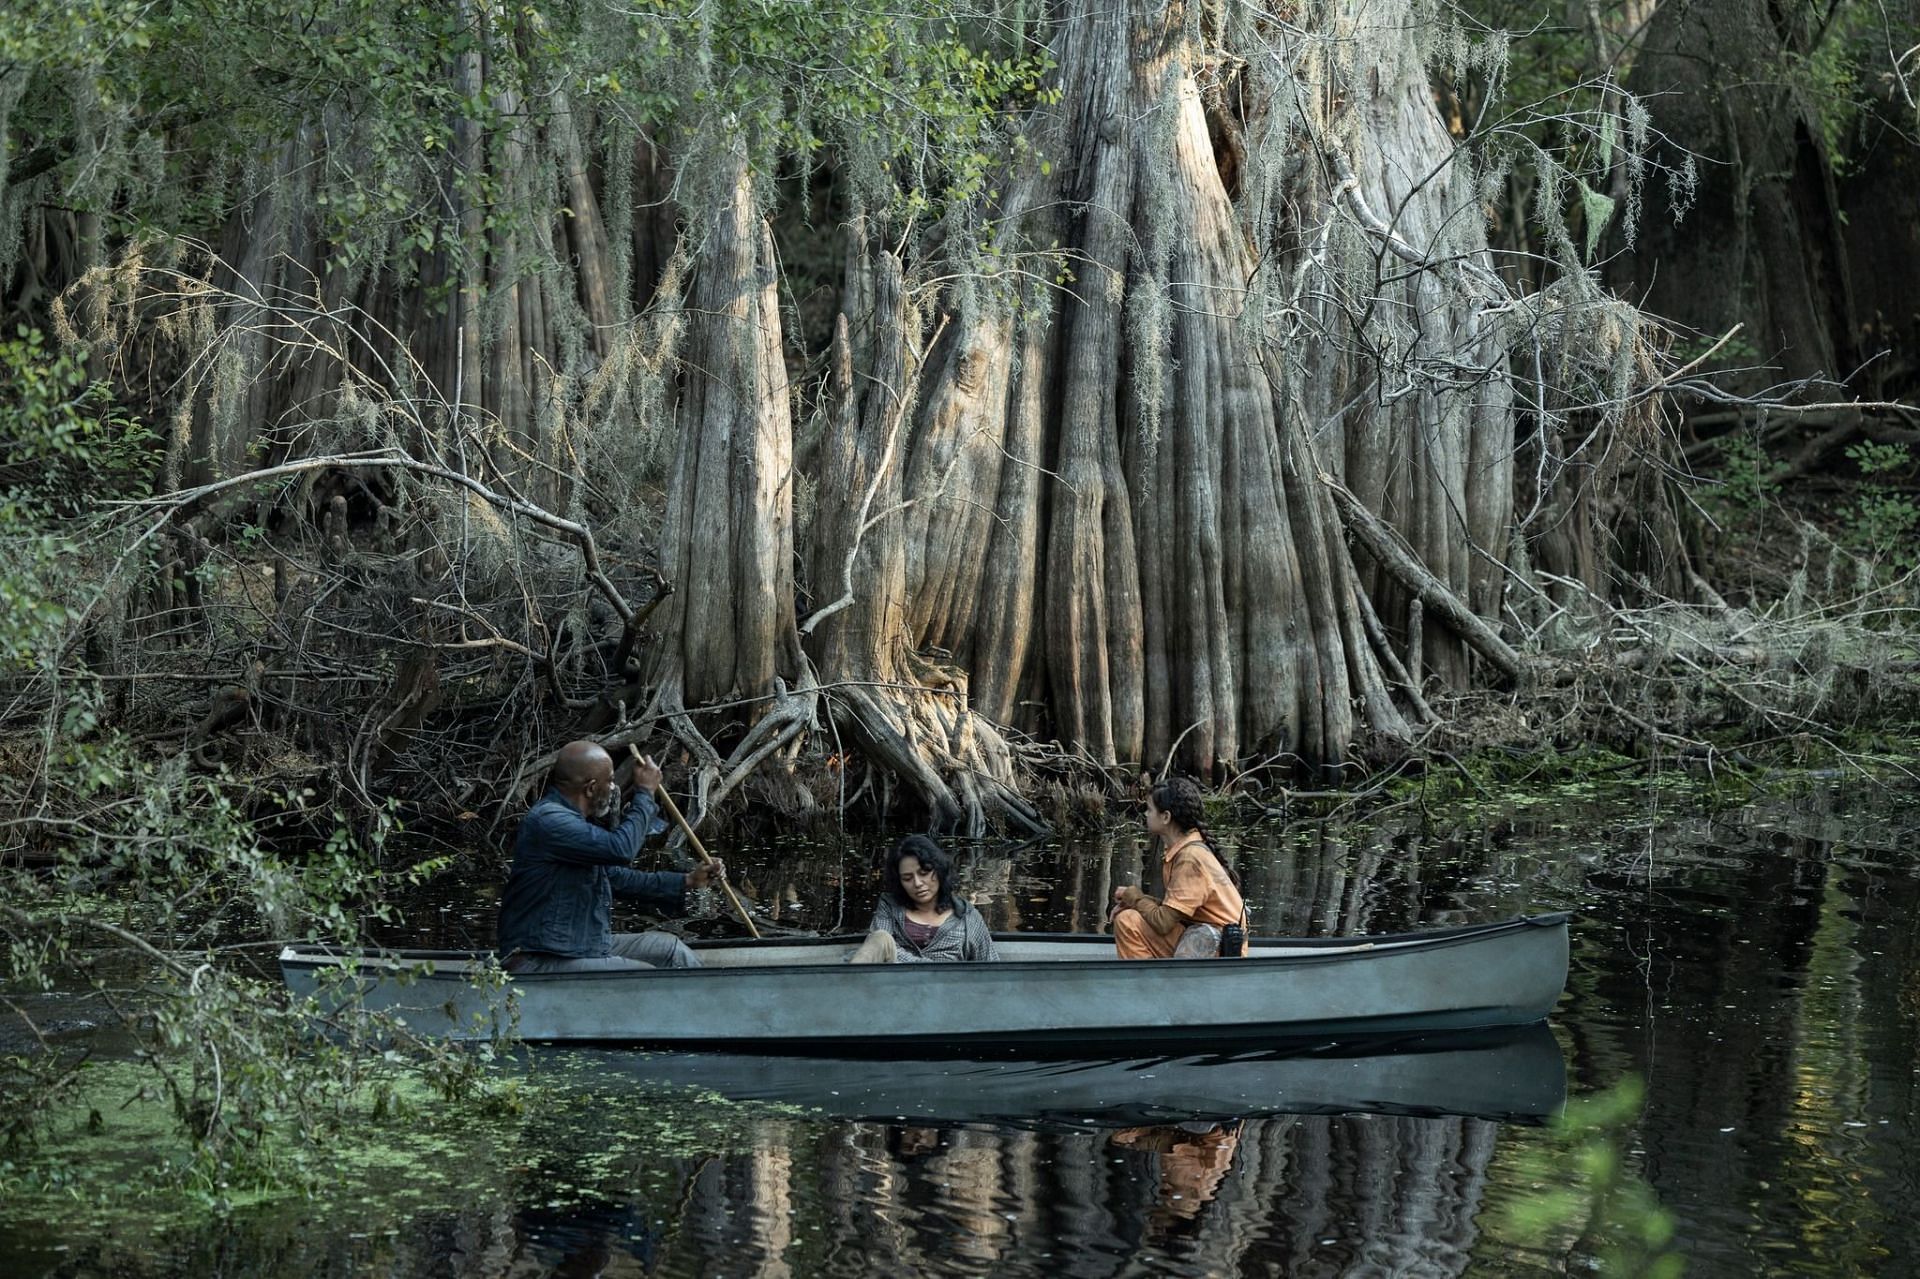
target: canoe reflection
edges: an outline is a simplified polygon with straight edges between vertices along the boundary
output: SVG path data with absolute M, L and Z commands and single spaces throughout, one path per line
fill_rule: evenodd
M 1041 1060 L 1003 1056 L 931 1061 L 680 1053 L 569 1052 L 627 1080 L 703 1087 L 735 1100 L 798 1104 L 835 1118 L 914 1123 L 985 1122 L 1023 1126 L 1132 1127 L 1282 1114 L 1458 1115 L 1534 1121 L 1554 1114 L 1564 1102 L 1565 1063 L 1550 1030 L 1543 1024 L 1488 1033 L 1420 1036 L 1386 1043 L 1297 1045 L 1249 1052 L 1108 1060 Z

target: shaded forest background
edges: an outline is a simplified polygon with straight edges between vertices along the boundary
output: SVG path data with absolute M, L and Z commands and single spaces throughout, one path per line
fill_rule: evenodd
M 133 771 L 210 783 L 284 840 L 370 832 L 392 811 L 455 842 L 497 838 L 560 742 L 585 733 L 668 753 L 700 813 L 843 820 L 851 812 L 943 830 L 1033 829 L 1166 767 L 1259 795 L 1338 785 L 1490 743 L 1578 743 L 1709 758 L 1910 709 L 1915 551 L 1916 16 L 1910 4 L 1727 1 L 1574 5 L 1550 16 L 1496 3 L 925 3 L 882 13 L 852 1 L 654 0 L 626 7 L 33 1 L 10 14 L 0 46 L 0 292 L 7 371 L 8 806 L 91 825 Z M 15 850 L 42 857 L 66 835 L 33 820 Z M 82 757 L 106 780 L 67 781 Z

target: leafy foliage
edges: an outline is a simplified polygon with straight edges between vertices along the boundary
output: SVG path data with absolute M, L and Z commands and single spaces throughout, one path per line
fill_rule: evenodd
M 1785 6 L 1805 35 L 1786 53 L 1781 72 L 1819 136 L 1827 161 L 1837 175 L 1852 169 L 1865 126 L 1888 95 L 1890 58 L 1897 58 L 1899 46 L 1912 40 L 1911 32 L 1903 39 L 1898 33 L 1898 7 L 1865 0 L 1844 0 L 1829 4 L 1804 3 Z
M 1865 480 L 1855 494 L 1845 513 L 1848 538 L 1855 548 L 1874 561 L 1901 573 L 1920 565 L 1920 507 L 1911 495 L 1884 482 L 1896 473 L 1912 470 L 1915 461 L 1905 444 L 1864 442 L 1848 446 L 1845 454 L 1855 462 Z
M 166 1104 L 193 1147 L 194 1175 L 210 1187 L 268 1171 L 253 1165 L 271 1155 L 270 1134 L 297 1141 L 318 1140 L 371 1089 L 409 1062 L 451 1098 L 480 1088 L 490 1056 L 413 1042 L 399 1026 L 378 1019 L 288 1002 L 277 980 L 254 966 L 232 937 L 323 937 L 354 945 L 367 927 L 391 918 L 384 894 L 435 869 L 431 863 L 396 872 L 383 868 L 383 848 L 395 825 L 389 817 L 357 832 L 335 813 L 336 832 L 318 848 L 291 852 L 268 845 L 225 776 L 194 776 L 185 757 L 153 759 L 125 736 L 101 728 L 96 708 L 81 696 L 53 735 L 47 801 L 63 814 L 29 836 L 38 871 L 10 870 L 6 905 L 0 906 L 1 982 L 10 991 L 95 1016 L 129 1038 L 148 1069 L 135 1095 Z M 81 1078 L 84 1060 L 43 1040 L 39 1050 L 0 1060 L 0 1071 L 19 1092 L 0 1129 L 5 1144 L 29 1147 Z M 279 796 L 282 807 L 299 808 L 305 796 Z M 38 1035 L 30 1012 L 13 1008 Z
M 1624 36 L 1638 10 L 1624 0 L 1588 7 L 1584 25 L 1562 24 L 1533 7 L 1499 0 L 1465 0 L 1455 8 L 1456 32 L 1450 43 L 1462 51 L 1436 67 L 1455 133 L 1474 149 L 1499 246 L 1514 255 L 1505 267 L 1525 277 L 1542 269 L 1533 259 L 1549 258 L 1568 273 L 1593 264 L 1610 230 L 1631 246 L 1637 233 L 1648 166 L 1648 116 L 1644 106 L 1620 86 L 1625 67 Z M 1693 176 L 1683 168 L 1668 175 L 1675 189 L 1675 207 L 1683 212 Z M 1530 206 L 1532 216 L 1524 221 L 1513 215 Z
M 866 192 L 913 214 L 978 193 L 993 163 L 993 138 L 1004 131 L 1014 109 L 1037 98 L 1051 61 L 1043 49 L 1026 46 L 1017 31 L 974 22 L 964 6 L 948 3 L 882 9 L 856 0 L 808 0 L 804 3 L 767 4 L 744 0 L 647 0 L 620 13 L 616 45 L 629 53 L 609 70 L 610 109 L 629 114 L 640 124 L 690 126 L 696 120 L 717 121 L 727 130 L 744 129 L 757 146 L 756 162 L 769 169 L 785 154 L 808 158 L 831 146 Z M 666 85 L 670 91 L 628 96 L 622 84 Z
M 16 337 L 0 342 L 0 552 L 0 672 L 32 664 L 44 656 L 60 629 L 72 619 L 71 600 L 58 584 L 62 565 L 76 554 L 74 542 L 55 522 L 84 511 L 98 497 L 144 492 L 150 432 L 114 407 L 108 389 L 88 378 L 82 356 L 50 348 L 39 331 L 22 328 Z
M 1778 483 L 1772 478 L 1775 464 L 1763 446 L 1751 435 L 1741 434 L 1729 438 L 1723 447 L 1723 463 L 1720 476 L 1719 501 L 1733 512 L 1746 517 L 1754 517 L 1771 500 L 1778 490 Z
M 110 387 L 89 377 L 83 352 L 51 347 L 40 330 L 21 327 L 14 338 L 0 341 L 0 489 L 25 513 L 44 518 L 82 514 L 98 498 L 140 496 L 148 492 L 154 434 L 114 402 Z
M 505 10 L 450 4 L 396 5 L 370 0 L 189 0 L 165 6 L 86 0 L 34 0 L 0 14 L 0 69 L 26 89 L 11 118 L 0 108 L 0 138 L 12 143 L 6 188 L 26 181 L 52 186 L 70 206 L 107 215 L 123 226 L 202 236 L 258 195 L 261 173 L 290 156 L 311 173 L 321 230 L 347 267 L 420 253 L 473 254 L 457 225 L 461 209 L 481 210 L 485 229 L 526 223 L 549 212 L 550 190 L 529 208 L 474 148 L 522 128 L 623 126 L 747 136 L 763 169 L 832 147 L 864 178 L 875 201 L 919 214 L 980 190 L 1011 107 L 1039 93 L 1047 55 L 951 0 L 885 10 L 856 0 L 646 0 L 627 6 L 528 3 Z M 0 277 L 9 273 L 11 256 L 0 250 Z
M 1684 1259 L 1674 1248 L 1674 1223 L 1648 1184 L 1634 1172 L 1619 1148 L 1625 1134 L 1640 1114 L 1645 1089 L 1637 1078 L 1628 1078 L 1602 1094 L 1574 1100 L 1555 1122 L 1545 1146 L 1525 1151 L 1519 1175 L 1537 1189 L 1502 1209 L 1514 1236 L 1536 1246 L 1553 1236 L 1578 1233 L 1598 1254 L 1601 1273 L 1674 1279 L 1684 1272 Z
M 299 1140 L 318 1138 L 362 1090 L 409 1061 L 451 1096 L 478 1087 L 487 1056 L 410 1043 L 401 1027 L 288 1003 L 277 981 L 251 964 L 233 938 L 325 938 L 351 944 L 389 916 L 387 890 L 432 872 L 435 862 L 390 869 L 384 847 L 398 826 L 390 811 L 351 822 L 343 812 L 308 813 L 315 796 L 295 790 L 264 806 L 224 772 L 201 773 L 187 753 L 159 752 L 110 723 L 101 680 L 63 678 L 51 660 L 53 642 L 85 622 L 94 583 L 78 567 L 102 549 L 89 543 L 87 512 L 98 499 L 143 494 L 151 467 L 147 433 L 121 415 L 76 354 L 52 352 L 36 332 L 0 345 L 7 386 L 0 423 L 9 456 L 1 501 L 0 674 L 33 670 L 61 690 L 28 758 L 20 735 L 9 737 L 0 803 L 11 815 L 0 905 L 0 979 L 8 1011 L 37 1047 L 0 1059 L 0 1079 L 13 1102 L 0 1117 L 0 1144 L 29 1148 L 81 1079 L 84 1057 L 45 1037 L 36 1008 L 72 1009 L 117 1029 L 148 1068 L 138 1092 L 167 1106 L 193 1145 L 195 1177 L 214 1187 L 263 1157 L 271 1130 Z M 289 851 L 266 838 L 275 810 L 332 831 L 316 846 Z

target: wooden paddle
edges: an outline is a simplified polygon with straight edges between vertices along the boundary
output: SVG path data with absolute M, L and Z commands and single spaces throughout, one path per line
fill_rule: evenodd
M 655 796 L 687 837 L 693 848 L 703 862 L 710 864 L 714 861 L 680 811 L 663 784 L 655 788 Z M 760 939 L 761 935 L 731 885 L 722 878 L 718 881 L 753 938 Z M 636 764 L 641 763 L 642 757 L 636 746 L 630 742 L 628 748 Z

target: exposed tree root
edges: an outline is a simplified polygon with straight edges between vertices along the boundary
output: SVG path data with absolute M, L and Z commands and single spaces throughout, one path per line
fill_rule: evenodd
M 678 688 L 670 682 L 659 690 L 641 721 L 665 724 L 673 740 L 687 751 L 691 759 L 689 820 L 697 825 L 722 806 L 745 781 L 765 766 L 769 771 L 759 779 L 772 791 L 769 798 L 782 819 L 804 819 L 816 807 L 811 791 L 793 775 L 791 761 L 780 754 L 807 732 L 820 729 L 818 713 L 819 694 L 808 671 L 800 687 L 790 692 L 777 678 L 771 707 L 756 717 L 725 758 L 695 723 L 695 715 L 682 704 Z M 677 846 L 683 839 L 677 831 L 670 841 Z
M 926 809 L 928 829 L 977 837 L 994 830 L 1012 828 L 1034 835 L 1047 829 L 1035 808 L 1016 790 L 1013 750 L 1000 731 L 966 706 L 964 686 L 948 689 L 866 685 L 843 688 L 832 695 L 829 708 L 842 732 L 857 741 L 870 761 L 889 770 L 912 789 Z

